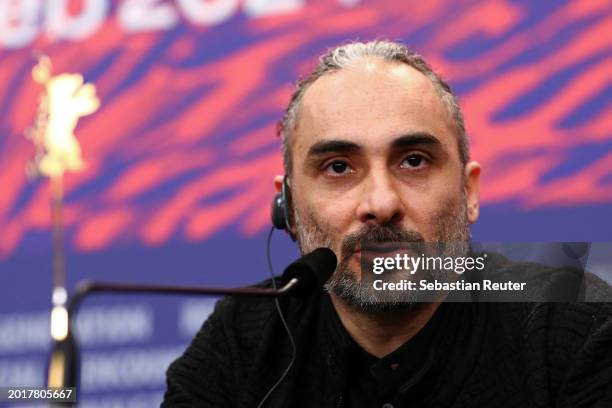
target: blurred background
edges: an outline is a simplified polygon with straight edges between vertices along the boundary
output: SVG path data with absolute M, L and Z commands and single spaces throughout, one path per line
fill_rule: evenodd
M 298 77 L 307 73 L 326 49 L 343 41 L 382 38 L 402 41 L 420 53 L 448 79 L 460 96 L 474 157 L 483 166 L 482 215 L 472 232 L 476 241 L 612 241 L 612 1 L 571 1 L 451 0 L 445 1 L 345 0 L 0 0 L 0 385 L 43 386 L 51 342 L 49 323 L 52 286 L 52 249 L 51 184 L 48 177 L 28 177 L 27 171 L 37 151 L 25 135 L 35 122 L 44 87 L 31 77 L 40 52 L 50 57 L 53 74 L 78 73 L 95 86 L 100 107 L 79 119 L 74 131 L 84 163 L 83 169 L 63 176 L 63 220 L 68 293 L 82 279 L 212 286 L 250 284 L 266 278 L 265 237 L 268 228 L 273 176 L 283 172 L 276 127 Z M 81 407 L 148 407 L 160 405 L 166 366 L 183 351 L 214 305 L 214 299 L 128 296 L 95 296 L 85 302 L 77 318 L 78 339 L 82 347 Z M 296 247 L 280 232 L 272 239 L 272 255 L 277 273 L 298 255 Z

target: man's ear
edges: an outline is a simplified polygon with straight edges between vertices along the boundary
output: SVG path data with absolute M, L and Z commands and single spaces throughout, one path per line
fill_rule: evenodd
M 274 185 L 276 193 L 281 193 L 282 189 L 282 185 L 284 176 L 282 175 L 276 175 L 274 178 Z
M 481 168 L 479 163 L 475 161 L 471 161 L 465 165 L 464 172 L 464 187 L 466 196 L 467 216 L 469 223 L 472 224 L 476 222 L 479 217 L 479 205 L 480 199 L 479 195 L 480 189 L 480 178 Z

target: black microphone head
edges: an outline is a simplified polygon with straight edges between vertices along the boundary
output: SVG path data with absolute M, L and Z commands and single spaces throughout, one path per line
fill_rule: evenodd
M 337 259 L 334 252 L 330 248 L 321 247 L 316 249 L 308 254 L 303 256 L 288 266 L 283 273 L 282 280 L 284 284 L 288 283 L 292 278 L 297 278 L 299 282 L 296 287 L 290 293 L 300 296 L 304 296 L 316 289 L 321 288 L 331 276 L 336 269 Z

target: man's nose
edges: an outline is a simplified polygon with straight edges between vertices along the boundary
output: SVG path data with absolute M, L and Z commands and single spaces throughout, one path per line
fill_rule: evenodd
M 363 189 L 361 201 L 358 208 L 358 217 L 361 222 L 366 223 L 374 223 L 382 225 L 396 223 L 402 220 L 404 216 L 404 209 L 400 194 L 399 187 L 396 180 L 386 171 L 371 172 L 363 186 Z

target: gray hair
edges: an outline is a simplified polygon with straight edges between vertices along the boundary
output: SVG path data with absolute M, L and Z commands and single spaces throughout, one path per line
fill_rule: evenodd
M 396 42 L 378 40 L 365 43 L 361 42 L 353 42 L 335 47 L 320 57 L 317 67 L 307 76 L 299 80 L 280 124 L 280 133 L 282 141 L 282 148 L 285 174 L 290 176 L 292 169 L 291 144 L 291 136 L 296 129 L 298 113 L 304 93 L 316 80 L 326 74 L 335 72 L 345 68 L 355 61 L 370 58 L 379 58 L 385 61 L 403 63 L 412 67 L 430 79 L 452 118 L 457 132 L 459 155 L 462 164 L 465 165 L 469 159 L 469 146 L 466 134 L 463 116 L 456 96 L 447 82 L 431 68 L 421 56 L 400 43 Z

